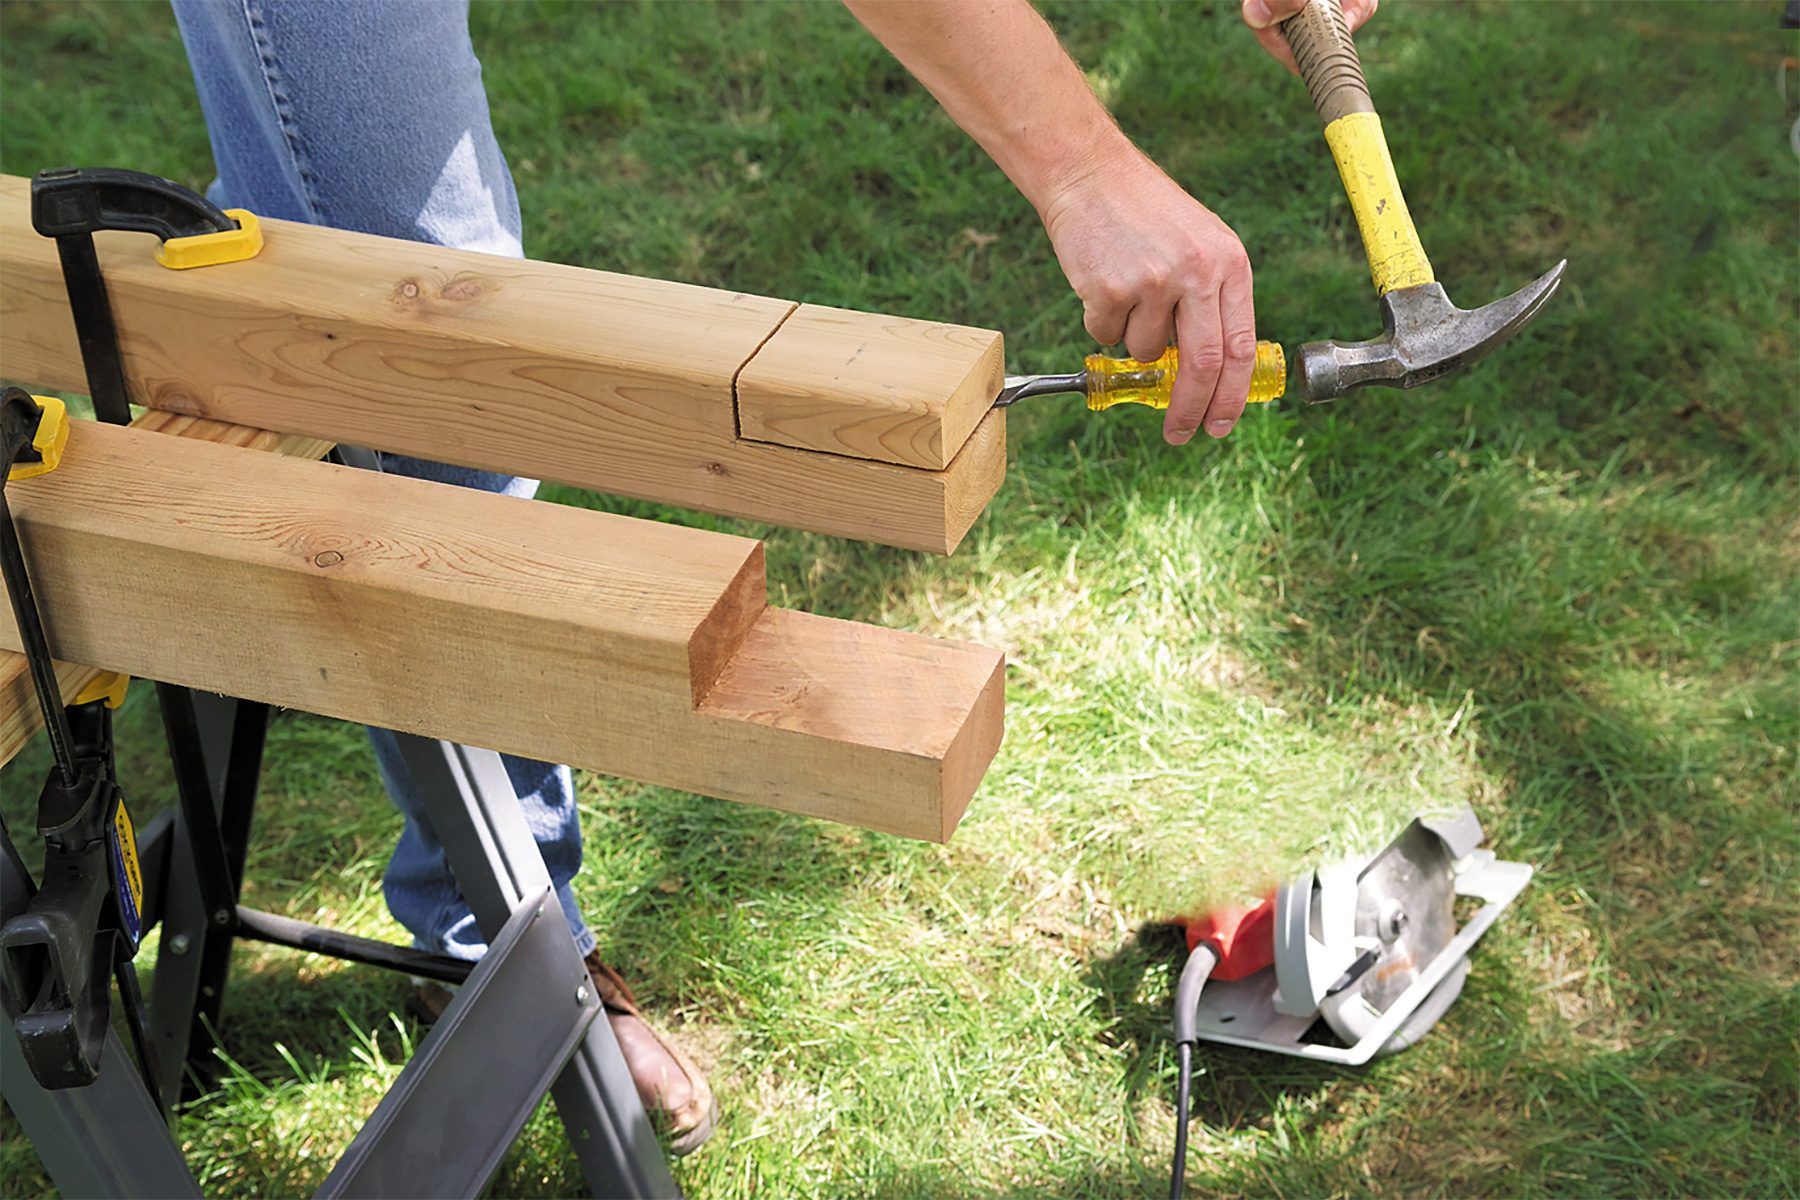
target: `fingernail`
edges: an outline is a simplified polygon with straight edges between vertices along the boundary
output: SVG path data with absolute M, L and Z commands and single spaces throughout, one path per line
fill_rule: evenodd
M 1243 7 L 1243 18 L 1247 24 L 1253 28 L 1262 29 L 1272 23 L 1273 19 L 1264 0 L 1245 0 Z
M 1215 437 L 1223 437 L 1231 432 L 1234 422 L 1230 419 L 1221 418 L 1211 421 L 1208 425 L 1208 432 Z
M 1179 445 L 1187 443 L 1194 435 L 1195 431 L 1191 429 L 1177 429 L 1166 432 L 1166 440 L 1172 444 Z

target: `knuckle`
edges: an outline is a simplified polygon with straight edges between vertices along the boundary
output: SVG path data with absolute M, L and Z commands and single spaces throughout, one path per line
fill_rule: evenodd
M 1230 244 L 1224 255 L 1224 265 L 1228 276 L 1247 280 L 1251 274 L 1251 262 L 1247 251 L 1241 242 L 1234 239 Z
M 1222 347 L 1217 344 L 1209 344 L 1184 357 L 1183 362 L 1193 368 L 1198 375 L 1205 377 L 1215 377 L 1221 370 L 1225 361 Z
M 1256 339 L 1254 333 L 1248 330 L 1237 330 L 1227 334 L 1224 340 L 1223 351 L 1226 359 L 1236 362 L 1241 362 L 1253 359 L 1256 352 Z

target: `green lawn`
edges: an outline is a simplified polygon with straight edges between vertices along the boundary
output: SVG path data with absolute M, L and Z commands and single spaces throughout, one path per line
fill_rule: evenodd
M 1009 653 L 1008 738 L 953 845 L 943 849 L 602 778 L 583 779 L 588 865 L 577 883 L 605 946 L 711 1068 L 726 1116 L 717 1138 L 676 1173 L 694 1196 L 1141 1196 L 1163 1187 L 1174 1129 L 1167 1006 L 1178 956 L 1154 920 L 1373 837 L 1415 807 L 1473 802 L 1503 855 L 1538 863 L 1538 878 L 1480 950 L 1464 1000 L 1420 1048 L 1357 1072 L 1204 1048 L 1190 1174 L 1197 1195 L 1795 1195 L 1800 849 L 1796 804 L 1800 397 L 1800 182 L 1776 66 L 1797 48 L 1773 4 L 1388 4 L 1359 41 L 1412 207 L 1441 279 L 1466 306 L 1501 295 L 1568 256 L 1568 281 L 1528 334 L 1472 373 L 1420 391 L 1254 411 L 1227 442 L 1165 447 L 1155 414 L 1041 401 L 1015 411 L 1008 484 L 960 553 L 949 561 L 684 513 L 676 519 L 767 536 L 772 592 L 786 606 L 987 642 Z M 1013 370 L 1065 369 L 1091 347 L 1032 211 L 923 93 L 835 4 L 478 4 L 474 30 L 537 257 L 1003 329 Z M 1261 57 L 1228 4 L 1059 4 L 1051 16 L 1128 132 L 1239 230 L 1256 266 L 1261 334 L 1287 342 L 1376 331 L 1356 230 L 1301 85 Z M 224 1010 L 233 1064 L 219 1093 L 183 1112 L 178 1130 L 208 1191 L 258 1196 L 311 1190 L 416 1040 L 393 976 L 245 947 Z M 0 6 L 0 169 L 21 174 L 65 162 L 130 166 L 205 184 L 208 148 L 171 15 L 160 4 Z M 378 882 L 396 828 L 359 730 L 293 713 L 277 721 L 249 873 L 250 903 L 395 939 Z M 570 1194 L 581 1182 L 552 1115 L 540 1111 L 494 1187 L 497 1194 Z M 148 689 L 136 689 L 124 725 L 139 817 L 171 801 Z M 11 1117 L 0 1128 L 0 1195 L 51 1192 Z M 11 828 L 28 830 L 42 754 L 0 773 Z M 656 507 L 558 490 L 556 500 L 659 517 Z

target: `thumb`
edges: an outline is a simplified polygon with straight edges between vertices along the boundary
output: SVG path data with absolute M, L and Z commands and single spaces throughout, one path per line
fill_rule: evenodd
M 1264 29 L 1294 15 L 1304 7 L 1305 0 L 1242 0 L 1242 15 L 1244 22 L 1252 29 Z

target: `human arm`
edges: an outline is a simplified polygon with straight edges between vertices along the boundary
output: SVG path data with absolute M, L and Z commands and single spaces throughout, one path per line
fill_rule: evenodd
M 1251 267 L 1241 242 L 1225 223 L 1181 188 L 1129 141 L 1097 99 L 1049 26 L 1025 0 L 844 0 L 855 16 L 933 95 L 955 121 L 974 138 L 1036 209 L 1071 285 L 1083 302 L 1085 328 L 1102 345 L 1121 341 L 1136 358 L 1155 359 L 1173 338 L 1183 349 L 1163 430 L 1166 440 L 1183 444 L 1201 427 L 1217 438 L 1228 433 L 1243 410 L 1254 364 L 1255 338 Z

